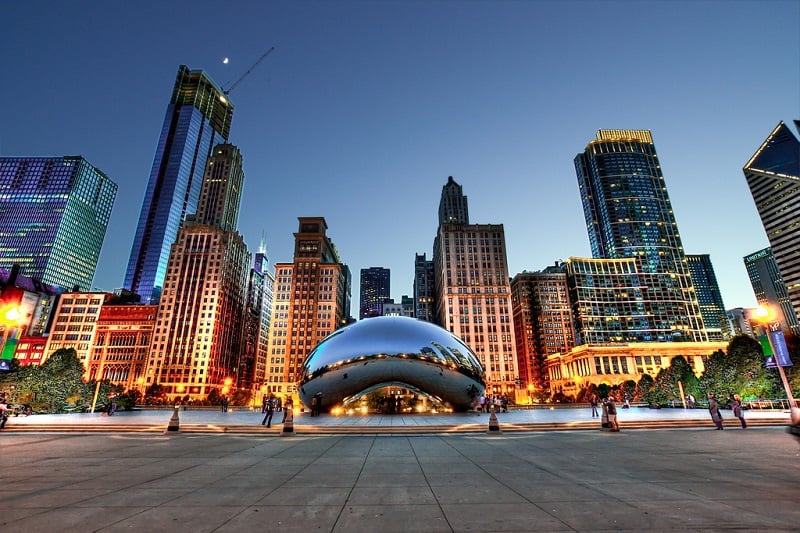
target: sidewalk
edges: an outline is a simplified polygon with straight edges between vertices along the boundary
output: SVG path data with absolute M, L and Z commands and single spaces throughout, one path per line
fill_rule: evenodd
M 3 491 L 0 528 L 4 533 L 117 531 L 178 532 L 298 531 L 358 532 L 547 531 L 716 531 L 734 529 L 795 532 L 800 521 L 799 442 L 780 428 L 757 428 L 745 431 L 715 431 L 711 429 L 605 432 L 600 431 L 430 436 L 298 436 L 282 438 L 263 435 L 115 434 L 0 433 Z
M 294 416 L 294 426 L 297 431 L 331 428 L 359 428 L 366 430 L 371 427 L 405 427 L 411 431 L 433 426 L 457 429 L 470 427 L 481 430 L 488 426 L 489 413 L 465 413 L 412 415 L 408 414 L 399 415 L 361 414 L 334 416 L 328 414 L 312 418 L 307 411 Z M 148 425 L 166 428 L 173 413 L 172 409 L 118 411 L 113 417 L 102 413 L 76 413 L 53 415 L 37 415 L 9 418 L 7 428 L 12 431 L 14 426 L 33 425 L 91 425 L 95 426 Z M 556 409 L 521 409 L 497 414 L 499 425 L 508 427 L 517 426 L 534 430 L 536 425 L 561 425 L 566 428 L 579 429 L 600 428 L 600 419 L 591 417 L 590 408 L 560 408 Z M 631 408 L 618 410 L 618 418 L 622 428 L 633 423 L 657 423 L 665 421 L 685 421 L 687 426 L 713 426 L 708 411 L 704 409 L 667 408 L 663 409 Z M 260 411 L 232 410 L 225 413 L 217 410 L 179 410 L 180 426 L 242 427 L 247 426 L 259 427 L 263 416 Z M 755 425 L 760 420 L 776 425 L 787 425 L 789 421 L 789 412 L 747 410 L 745 417 Z M 730 411 L 722 410 L 726 427 L 734 428 L 740 425 Z M 273 418 L 273 427 L 281 425 L 282 413 L 276 412 Z

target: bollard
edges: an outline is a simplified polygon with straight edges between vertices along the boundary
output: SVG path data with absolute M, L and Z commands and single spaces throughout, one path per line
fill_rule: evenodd
M 293 424 L 293 411 L 290 405 L 285 412 L 285 418 L 283 422 L 282 430 L 280 436 L 294 436 L 295 434 Z
M 490 411 L 489 424 L 487 434 L 497 434 L 501 433 L 498 420 L 496 415 L 495 407 L 493 403 L 490 407 Z
M 175 432 L 179 432 L 179 411 L 180 405 L 175 405 L 173 413 L 170 419 L 165 433 Z

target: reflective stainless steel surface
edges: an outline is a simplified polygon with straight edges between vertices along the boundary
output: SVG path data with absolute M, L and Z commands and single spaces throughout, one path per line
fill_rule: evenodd
M 369 389 L 374 389 L 383 384 L 405 384 L 439 399 L 456 410 L 467 410 L 473 400 L 482 394 L 485 388 L 484 371 L 477 357 L 465 343 L 448 331 L 430 323 L 411 318 L 391 316 L 366 319 L 336 331 L 323 340 L 307 357 L 298 386 L 299 397 L 306 406 L 310 406 L 312 397 L 318 393 L 322 393 L 321 408 L 327 410 Z

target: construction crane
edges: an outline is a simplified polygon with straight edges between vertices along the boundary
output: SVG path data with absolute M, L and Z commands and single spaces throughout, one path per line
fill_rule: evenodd
M 227 96 L 230 92 L 260 64 L 276 47 L 272 47 L 263 54 L 233 83 L 227 90 L 223 90 L 223 94 Z

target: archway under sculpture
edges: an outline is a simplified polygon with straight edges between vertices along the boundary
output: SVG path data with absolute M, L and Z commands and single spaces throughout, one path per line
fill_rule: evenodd
M 328 410 L 367 390 L 383 383 L 401 383 L 422 391 L 458 411 L 468 410 L 485 389 L 484 371 L 477 357 L 463 341 L 448 331 L 431 323 L 411 318 L 391 316 L 366 319 L 335 331 L 315 347 L 306 359 L 298 386 L 298 393 L 303 404 L 310 408 L 313 396 L 320 394 L 320 409 Z

